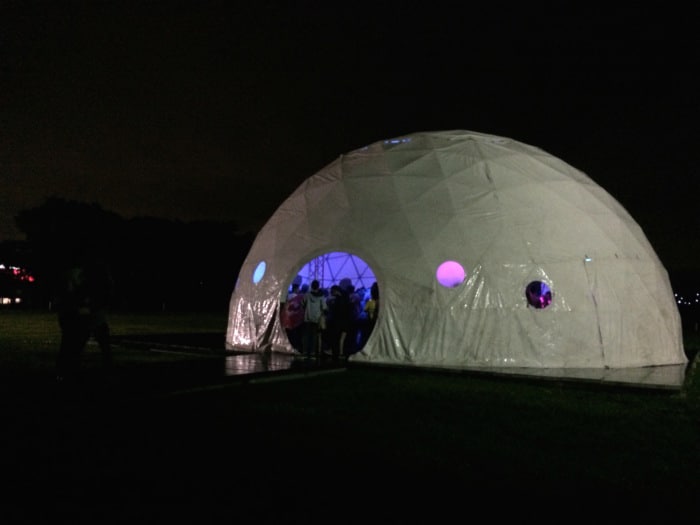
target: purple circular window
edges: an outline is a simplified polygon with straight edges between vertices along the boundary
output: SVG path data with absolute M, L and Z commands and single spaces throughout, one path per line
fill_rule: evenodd
M 436 279 L 444 287 L 452 288 L 460 285 L 466 279 L 466 273 L 463 267 L 458 262 L 452 261 L 445 261 L 438 266 L 436 273 Z
M 548 284 L 542 281 L 531 281 L 526 288 L 525 293 L 528 304 L 534 308 L 541 309 L 548 307 L 552 301 L 552 292 Z

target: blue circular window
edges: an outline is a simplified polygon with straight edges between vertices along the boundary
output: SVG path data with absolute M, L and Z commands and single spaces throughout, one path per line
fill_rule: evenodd
M 466 273 L 462 265 L 455 261 L 445 261 L 438 266 L 436 273 L 436 279 L 443 287 L 453 288 L 458 286 L 463 283 L 466 277 Z
M 526 298 L 529 305 L 537 309 L 542 309 L 548 307 L 552 301 L 552 291 L 548 284 L 542 281 L 532 281 L 527 286 L 525 292 Z
M 265 273 L 266 269 L 266 265 L 265 261 L 261 261 L 257 266 L 253 274 L 253 283 L 255 284 L 259 283 L 262 279 Z

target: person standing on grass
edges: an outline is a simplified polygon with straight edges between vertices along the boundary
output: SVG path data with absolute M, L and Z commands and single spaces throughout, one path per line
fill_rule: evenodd
M 82 355 L 88 340 L 92 337 L 97 341 L 101 352 L 103 368 L 108 371 L 111 367 L 112 360 L 109 324 L 107 320 L 107 312 L 113 289 L 113 282 L 107 266 L 102 259 L 98 257 L 91 243 L 82 241 L 72 256 L 60 281 L 56 296 L 56 301 L 59 327 L 62 333 L 57 361 L 57 380 L 73 382 L 80 379 Z
M 309 291 L 303 296 L 304 320 L 302 338 L 302 350 L 304 357 L 309 358 L 318 357 L 320 350 L 320 330 L 319 326 L 327 310 L 327 306 L 325 296 L 320 288 L 320 284 L 318 280 L 313 280 Z

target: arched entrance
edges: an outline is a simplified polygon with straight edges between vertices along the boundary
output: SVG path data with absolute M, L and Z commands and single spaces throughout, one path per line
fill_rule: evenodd
M 281 310 L 281 321 L 290 342 L 295 349 L 299 350 L 303 325 L 298 319 L 304 315 L 299 312 L 300 298 L 308 289 L 312 281 L 317 280 L 328 301 L 333 302 L 332 287 L 337 286 L 347 293 L 353 308 L 353 321 L 351 330 L 344 337 L 348 338 L 347 353 L 352 354 L 362 349 L 368 340 L 376 320 L 376 312 L 372 319 L 365 308 L 372 298 L 372 286 L 375 288 L 374 296 L 378 294 L 379 286 L 374 272 L 367 262 L 357 255 L 346 252 L 327 252 L 307 261 L 293 277 L 287 286 L 285 304 Z M 322 335 L 322 349 L 328 352 L 330 344 L 332 327 L 332 322 L 327 333 Z

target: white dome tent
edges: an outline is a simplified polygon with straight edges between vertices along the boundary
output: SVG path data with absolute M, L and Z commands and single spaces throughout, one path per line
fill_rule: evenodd
M 468 131 L 419 132 L 392 140 L 380 141 L 342 156 L 303 182 L 281 205 L 258 234 L 242 267 L 231 300 L 225 347 L 230 350 L 294 352 L 279 322 L 279 306 L 290 284 L 309 261 L 334 251 L 354 255 L 368 264 L 381 292 L 378 321 L 364 349 L 350 357 L 351 361 L 395 365 L 464 368 L 610 369 L 685 364 L 681 324 L 668 275 L 638 224 L 614 198 L 582 172 L 538 148 L 507 138 Z

